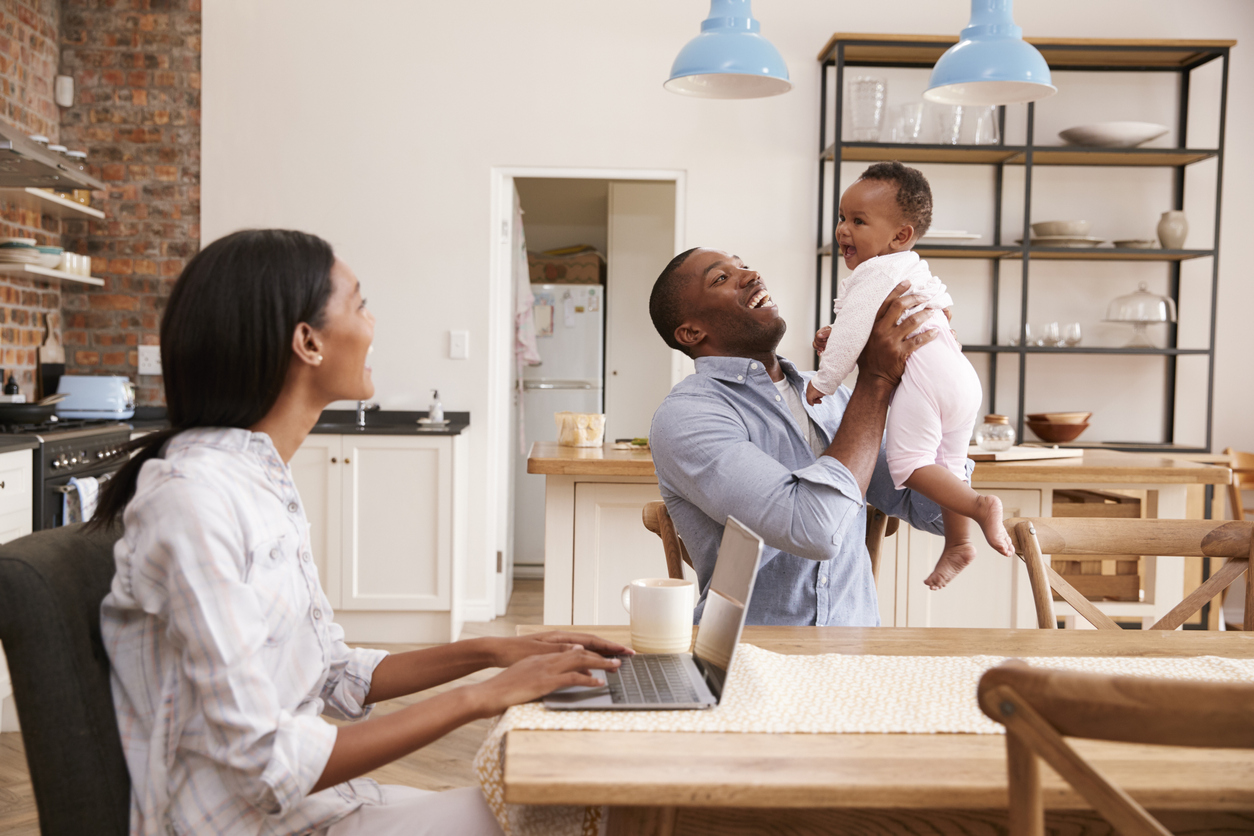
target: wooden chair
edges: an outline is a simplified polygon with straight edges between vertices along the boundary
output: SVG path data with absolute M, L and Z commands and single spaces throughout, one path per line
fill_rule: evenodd
M 1229 487 L 1229 501 L 1233 519 L 1241 521 L 1246 520 L 1246 514 L 1254 514 L 1254 508 L 1243 508 L 1242 490 L 1254 490 L 1254 453 L 1249 453 L 1237 451 L 1232 448 L 1225 448 L 1224 454 L 1230 456 L 1233 477 Z
M 693 569 L 693 563 L 681 539 L 675 529 L 664 502 L 656 501 L 645 504 L 642 513 L 643 525 L 661 538 L 666 558 L 669 578 L 683 579 L 683 563 Z M 867 510 L 866 543 L 871 559 L 873 575 L 877 581 L 882 540 L 898 531 L 899 521 L 868 505 Z
M 1151 556 L 1219 557 L 1227 559 L 1221 568 L 1149 629 L 1174 630 L 1245 572 L 1254 553 L 1254 522 L 1211 520 L 1145 520 L 1062 518 L 1014 518 L 1005 522 L 1018 554 L 1026 562 L 1040 628 L 1057 629 L 1051 588 L 1097 629 L 1122 629 L 1047 564 L 1043 555 L 1120 555 L 1135 554 Z M 1245 630 L 1254 629 L 1254 584 L 1246 583 Z
M 1006 727 L 1010 836 L 1044 836 L 1045 825 L 1038 759 L 1039 755 L 1123 836 L 1170 836 L 1169 832 L 1139 804 L 1085 760 L 1064 740 L 1063 736 L 1132 743 L 1215 748 L 1254 749 L 1254 687 L 1247 684 L 1128 677 L 1034 668 L 1016 659 L 985 672 L 978 685 L 978 700 L 984 714 Z

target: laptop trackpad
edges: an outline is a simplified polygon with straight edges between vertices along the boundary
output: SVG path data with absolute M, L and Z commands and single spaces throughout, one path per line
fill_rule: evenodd
M 599 670 L 593 670 L 591 674 L 603 683 L 599 686 L 574 686 L 557 690 L 544 697 L 543 701 L 546 706 L 552 708 L 570 709 L 575 708 L 590 708 L 613 705 L 613 701 L 610 695 L 608 686 L 604 684 L 605 677 L 603 672 Z

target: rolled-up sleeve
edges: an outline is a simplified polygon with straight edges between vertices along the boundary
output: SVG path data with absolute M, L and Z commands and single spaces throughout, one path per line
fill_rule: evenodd
M 378 664 L 389 654 L 385 651 L 365 648 L 350 648 L 343 640 L 343 628 L 333 622 L 329 628 L 332 633 L 332 651 L 329 661 L 330 673 L 320 695 L 325 703 L 324 714 L 338 719 L 353 721 L 363 719 L 368 716 L 373 706 L 364 704 L 371 687 L 373 673 Z
M 180 701 L 197 701 L 203 720 L 203 735 L 182 738 L 182 744 L 217 764 L 225 782 L 244 801 L 271 815 L 286 813 L 306 796 L 322 774 L 336 740 L 336 727 L 315 716 L 294 714 L 283 707 L 261 652 L 268 639 L 267 612 L 255 589 L 246 582 L 248 559 L 240 521 L 235 518 L 231 504 L 209 488 L 175 477 L 158 491 L 151 491 L 127 507 L 126 529 L 140 533 L 134 548 L 147 555 L 144 572 L 131 577 L 131 593 L 144 611 L 164 616 L 167 637 L 179 655 L 179 664 L 192 693 L 178 694 Z M 195 507 L 199 513 L 181 516 L 178 525 L 167 524 L 172 510 Z
M 678 396 L 673 393 L 655 413 L 650 440 L 655 465 L 661 481 L 716 522 L 734 516 L 760 535 L 769 547 L 812 560 L 824 561 L 836 556 L 850 522 L 857 519 L 863 500 L 856 480 L 844 464 L 825 455 L 812 464 L 792 471 L 755 444 L 738 416 L 715 401 L 702 405 L 699 396 Z

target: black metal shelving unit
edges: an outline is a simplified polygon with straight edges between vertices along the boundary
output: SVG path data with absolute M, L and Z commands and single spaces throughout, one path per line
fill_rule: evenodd
M 1027 104 L 1025 144 L 969 146 L 841 141 L 845 67 L 911 68 L 928 69 L 957 38 L 940 36 L 866 35 L 834 34 L 820 54 L 821 76 L 816 284 L 816 329 L 823 325 L 837 292 L 837 260 L 831 257 L 841 185 L 840 163 L 897 160 L 907 163 L 986 165 L 995 167 L 992 246 L 941 245 L 914 248 L 924 258 L 989 259 L 992 273 L 991 345 L 964 345 L 964 352 L 994 355 L 989 364 L 989 411 L 996 411 L 997 355 L 1018 355 L 1017 437 L 1024 438 L 1024 412 L 1028 355 L 1041 354 L 1109 355 L 1162 355 L 1166 373 L 1161 444 L 1081 443 L 1074 445 L 1133 451 L 1209 452 L 1212 444 L 1215 332 L 1217 307 L 1218 263 L 1229 63 L 1230 41 L 1171 41 L 1067 39 L 1028 39 L 1043 53 L 1053 72 L 1172 72 L 1180 76 L 1176 130 L 1180 148 L 1105 148 L 1039 146 L 1034 143 L 1035 105 Z M 1057 260 L 1159 262 L 1168 266 L 1168 292 L 1179 308 L 1181 262 L 1205 257 L 1212 261 L 1208 343 L 1205 349 L 1179 348 L 1176 324 L 1169 324 L 1166 349 L 1024 346 L 1029 303 L 1031 262 Z M 1169 168 L 1173 170 L 1173 209 L 1183 209 L 1186 167 L 1209 158 L 1217 161 L 1213 246 L 1206 250 L 1050 248 L 1029 246 L 1033 171 L 1038 166 L 1125 166 Z M 1176 361 L 1179 356 L 1207 356 L 1206 435 L 1202 448 L 1175 444 Z M 1215 60 L 1222 61 L 1217 148 L 1197 149 L 1187 147 L 1190 82 L 1193 70 Z M 1021 261 L 1020 324 L 1018 345 L 997 345 L 1003 262 Z M 1006 166 L 1024 167 L 1024 218 L 1021 244 L 1003 244 L 1001 237 L 1004 174 Z M 829 99 L 833 108 L 834 133 L 828 138 Z M 1004 142 L 1006 111 L 999 109 L 1000 135 Z M 830 194 L 826 189 L 829 171 L 833 180 Z M 823 294 L 824 279 L 829 279 L 830 292 Z

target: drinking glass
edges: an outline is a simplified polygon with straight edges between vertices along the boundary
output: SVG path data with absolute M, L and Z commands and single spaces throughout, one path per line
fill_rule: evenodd
M 924 107 L 922 102 L 894 106 L 890 111 L 890 141 L 898 143 L 918 143 L 923 141 L 924 125 Z
M 1050 322 L 1043 326 L 1041 338 L 1041 345 L 1046 346 L 1057 346 L 1061 344 L 1062 340 L 1059 323 L 1055 322 Z
M 963 128 L 969 131 L 969 137 L 963 137 L 968 143 L 976 145 L 995 145 L 999 142 L 998 110 L 997 106 L 989 106 L 969 109 Z
M 933 117 L 937 134 L 936 143 L 944 145 L 959 145 L 962 140 L 962 128 L 964 116 L 964 107 L 960 105 L 938 105 L 932 104 Z
M 856 76 L 849 81 L 847 89 L 850 102 L 853 141 L 862 142 L 873 142 L 879 139 L 885 108 L 887 92 L 887 82 L 883 79 L 866 76 Z
M 1081 343 L 1082 336 L 1081 325 L 1078 323 L 1070 323 L 1065 326 L 1063 332 L 1063 344 L 1068 347 L 1073 347 Z

